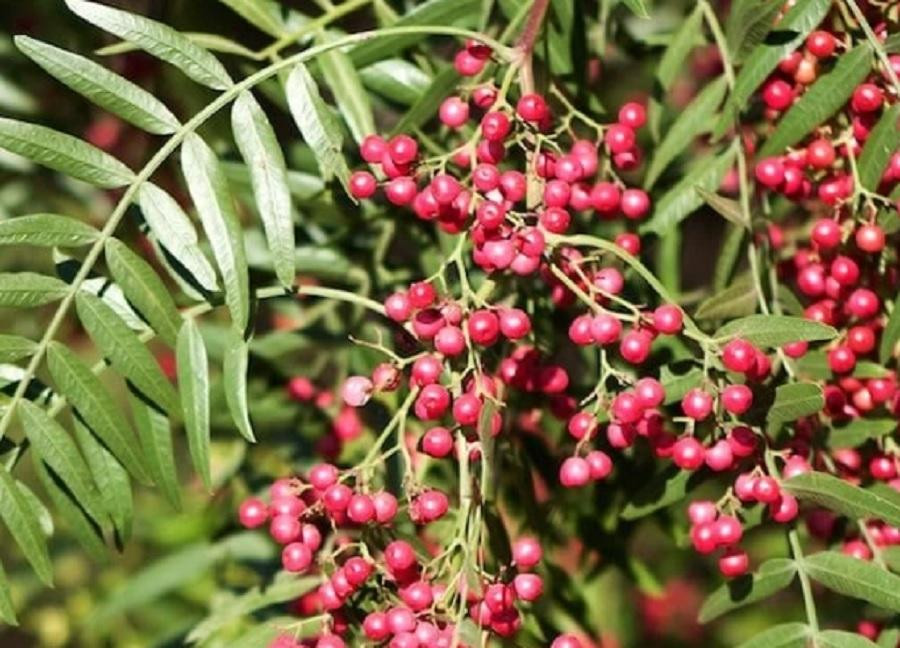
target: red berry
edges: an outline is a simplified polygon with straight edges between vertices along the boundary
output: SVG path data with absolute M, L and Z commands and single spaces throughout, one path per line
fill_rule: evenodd
M 388 153 L 392 161 L 398 165 L 404 165 L 412 163 L 416 158 L 418 154 L 418 144 L 413 138 L 407 135 L 396 135 L 388 141 L 387 146 Z
M 703 465 L 705 458 L 705 448 L 698 440 L 693 437 L 688 436 L 680 438 L 676 441 L 672 449 L 672 459 L 677 466 L 685 470 L 696 470 Z
M 537 123 L 545 119 L 549 114 L 549 109 L 543 97 L 534 93 L 522 95 L 518 102 L 516 109 L 519 116 L 526 121 Z
M 282 551 L 282 564 L 285 570 L 291 572 L 301 572 L 306 570 L 310 565 L 312 561 L 312 552 L 306 544 L 298 542 L 292 542 L 284 547 Z
M 360 155 L 364 161 L 371 164 L 380 163 L 383 157 L 387 151 L 387 147 L 384 139 L 377 135 L 367 135 L 360 144 Z
M 699 525 L 712 522 L 717 518 L 718 512 L 715 503 L 711 501 L 702 500 L 692 501 L 688 508 L 688 517 L 692 525 Z
M 412 312 L 412 305 L 406 293 L 397 292 L 387 298 L 384 303 L 385 313 L 391 319 L 397 322 L 403 322 L 409 319 Z
M 745 340 L 741 339 L 736 339 L 727 343 L 722 350 L 722 362 L 728 370 L 742 373 L 750 371 L 754 365 L 756 354 L 756 350 L 754 346 Z
M 723 391 L 721 396 L 722 404 L 725 410 L 733 414 L 739 415 L 744 413 L 751 407 L 753 400 L 753 396 L 751 390 L 745 385 L 729 385 Z
M 498 317 L 491 310 L 481 309 L 471 313 L 467 323 L 467 329 L 470 337 L 474 343 L 483 346 L 490 346 L 496 341 L 500 333 L 500 325 Z
M 722 515 L 714 523 L 714 536 L 717 544 L 721 546 L 733 545 L 737 543 L 741 540 L 743 532 L 742 526 L 738 519 L 729 515 Z
M 685 415 L 696 420 L 704 420 L 712 413 L 713 399 L 711 395 L 699 388 L 692 388 L 683 398 L 681 404 L 682 409 Z
M 636 138 L 634 130 L 630 127 L 623 124 L 616 123 L 609 126 L 604 135 L 604 141 L 610 152 L 614 154 L 627 152 L 633 148 L 635 144 Z
M 873 224 L 861 225 L 856 231 L 854 237 L 857 247 L 863 251 L 872 254 L 880 253 L 885 248 L 885 232 L 880 226 Z
M 591 478 L 590 466 L 585 459 L 578 457 L 569 457 L 562 463 L 559 474 L 560 483 L 565 487 L 570 488 L 583 486 L 589 482 Z
M 595 450 L 588 453 L 585 458 L 590 468 L 590 475 L 592 479 L 597 480 L 605 479 L 612 471 L 613 466 L 611 458 L 604 452 L 599 450 Z
M 499 320 L 500 331 L 507 339 L 514 340 L 518 340 L 526 336 L 531 330 L 531 322 L 529 316 L 523 310 L 515 308 L 508 308 L 500 311 Z
M 239 510 L 239 519 L 241 524 L 248 528 L 256 528 L 264 524 L 268 518 L 268 510 L 264 502 L 256 498 L 248 498 L 241 503 Z
M 396 540 L 387 545 L 384 551 L 384 556 L 386 565 L 389 570 L 394 573 L 406 571 L 416 564 L 416 558 L 415 553 L 410 544 L 402 540 Z
M 766 83 L 763 88 L 762 95 L 763 100 L 769 108 L 776 110 L 783 110 L 789 107 L 793 101 L 794 96 L 791 85 L 780 79 L 774 79 Z
M 624 191 L 621 196 L 620 207 L 622 212 L 627 218 L 635 220 L 643 218 L 649 210 L 650 206 L 650 199 L 646 192 L 640 189 L 635 189 L 631 188 Z
M 618 113 L 618 122 L 636 130 L 640 128 L 646 123 L 646 110 L 642 104 L 635 102 L 628 102 L 621 107 Z
M 851 106 L 855 112 L 862 113 L 870 113 L 878 110 L 881 106 L 884 100 L 883 91 L 877 86 L 871 83 L 863 83 L 854 90 L 851 100 Z
M 816 139 L 807 146 L 806 153 L 806 163 L 810 166 L 817 169 L 823 169 L 831 167 L 835 159 L 835 151 L 833 146 L 828 140 L 822 139 Z
M 806 40 L 806 47 L 810 54 L 819 58 L 826 58 L 831 56 L 834 52 L 836 45 L 835 37 L 831 33 L 821 30 L 816 30 L 809 34 Z
M 444 100 L 439 109 L 439 118 L 442 123 L 452 128 L 458 128 L 464 124 L 468 119 L 469 115 L 469 105 L 459 97 L 455 96 L 451 96 Z
M 737 548 L 729 548 L 719 559 L 718 563 L 720 571 L 726 578 L 734 578 L 746 574 L 749 568 L 749 558 L 746 552 Z
M 784 180 L 785 175 L 783 163 L 777 158 L 768 158 L 759 162 L 755 169 L 755 176 L 758 182 L 771 189 L 776 189 Z
M 454 66 L 456 70 L 461 76 L 467 77 L 479 75 L 486 63 L 485 59 L 475 56 L 467 49 L 462 49 L 454 56 Z
M 811 239 L 819 248 L 826 249 L 830 249 L 835 247 L 840 244 L 842 236 L 840 225 L 832 219 L 824 218 L 816 221 L 811 232 Z
M 375 177 L 370 173 L 366 171 L 356 171 L 351 176 L 349 180 L 349 188 L 352 196 L 359 199 L 365 199 L 370 197 L 376 192 L 377 184 Z
M 512 549 L 512 556 L 518 568 L 527 570 L 533 568 L 541 562 L 543 556 L 543 552 L 540 544 L 536 539 L 526 536 L 520 538 L 514 542 Z
M 485 139 L 492 142 L 499 142 L 505 139 L 510 130 L 510 121 L 508 117 L 505 113 L 497 111 L 492 111 L 487 113 L 482 117 L 481 124 L 481 130 Z
M 655 329 L 661 333 L 669 335 L 677 333 L 681 331 L 683 324 L 683 314 L 681 310 L 678 306 L 671 304 L 666 304 L 656 308 L 653 314 L 653 325 Z
M 631 364 L 642 364 L 649 356 L 651 348 L 652 338 L 650 334 L 644 330 L 632 330 L 625 334 L 620 343 L 619 351 L 622 357 Z

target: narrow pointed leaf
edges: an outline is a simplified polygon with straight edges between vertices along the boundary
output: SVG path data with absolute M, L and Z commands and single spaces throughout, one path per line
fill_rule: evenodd
M 895 354 L 897 345 L 900 340 L 900 296 L 898 296 L 894 303 L 890 317 L 882 333 L 881 341 L 879 347 L 879 358 L 881 362 L 886 364 L 891 357 Z
M 750 224 L 744 215 L 738 202 L 734 200 L 705 189 L 697 187 L 695 189 L 704 201 L 708 205 L 725 219 L 734 224 L 745 229 L 750 229 Z
M 76 353 L 62 343 L 52 342 L 48 347 L 47 358 L 49 371 L 59 392 L 64 395 L 80 417 L 118 461 L 122 463 L 135 478 L 144 483 L 150 482 L 146 466 L 127 420 L 101 381 Z
M 353 63 L 343 51 L 334 49 L 324 53 L 317 59 L 323 74 L 323 78 L 335 100 L 340 113 L 347 125 L 355 141 L 359 144 L 366 136 L 375 133 L 375 126 L 371 103 Z
M 255 438 L 250 421 L 247 399 L 248 346 L 245 341 L 233 335 L 225 351 L 223 367 L 226 402 L 232 418 L 240 434 L 249 441 L 255 442 Z
M 13 478 L 4 467 L 0 467 L 0 516 L 25 558 L 31 565 L 42 582 L 48 585 L 52 584 L 53 572 L 45 538 L 42 533 L 36 516 L 18 488 Z
M 841 108 L 851 96 L 855 87 L 870 73 L 872 65 L 872 49 L 868 43 L 863 43 L 837 58 L 836 66 L 830 72 L 819 77 L 811 87 L 793 104 L 779 121 L 774 133 L 768 138 L 759 152 L 759 158 L 781 153 L 788 147 L 798 142 L 819 125 L 825 122 Z
M 900 526 L 900 493 L 889 489 L 879 490 L 861 488 L 824 472 L 810 472 L 792 478 L 783 483 L 783 487 L 799 499 L 812 502 L 853 519 L 880 519 L 893 526 Z
M 167 193 L 152 183 L 147 182 L 142 185 L 139 191 L 139 200 L 141 211 L 148 225 L 160 244 L 190 273 L 199 285 L 209 292 L 218 291 L 218 286 L 215 271 L 199 247 L 197 232 L 190 220 L 175 200 Z
M 80 504 L 98 524 L 103 524 L 105 511 L 98 492 L 95 487 L 88 468 L 75 443 L 66 430 L 46 413 L 44 409 L 26 400 L 21 402 L 18 409 L 19 418 L 34 451 L 61 480 Z
M 674 466 L 670 466 L 651 478 L 639 489 L 631 495 L 628 502 L 621 512 L 621 518 L 628 520 L 635 520 L 646 516 L 660 509 L 676 503 L 680 501 L 706 477 L 702 474 L 681 470 Z
M 726 318 L 747 316 L 755 312 L 758 304 L 751 274 L 747 273 L 736 277 L 729 286 L 703 301 L 699 306 L 695 314 L 698 319 L 716 320 Z
M 819 632 L 816 636 L 816 645 L 821 648 L 878 648 L 878 644 L 859 634 L 851 632 L 835 630 L 826 630 Z
M 273 0 L 218 0 L 223 4 L 227 6 L 250 23 L 271 36 L 278 37 L 284 31 L 284 27 L 279 4 Z
M 764 562 L 756 572 L 741 577 L 723 584 L 704 601 L 699 613 L 699 622 L 705 624 L 731 611 L 752 603 L 763 600 L 788 586 L 793 580 L 797 572 L 796 564 L 793 560 L 777 558 Z
M 776 426 L 802 418 L 820 412 L 824 406 L 824 396 L 822 388 L 818 385 L 810 383 L 790 383 L 776 387 L 775 398 L 767 414 L 767 421 L 770 426 Z
M 9 625 L 18 625 L 18 621 L 15 612 L 10 593 L 10 583 L 1 562 L 0 565 L 0 621 Z
M 453 66 L 447 66 L 435 76 L 428 87 L 392 129 L 392 133 L 410 132 L 424 124 L 429 120 L 433 118 L 443 100 L 458 84 L 460 77 Z
M 184 419 L 189 450 L 195 470 L 200 475 L 205 487 L 210 490 L 212 486 L 210 470 L 210 432 L 209 371 L 207 353 L 203 339 L 194 320 L 186 319 L 179 333 L 176 348 L 176 362 L 181 399 L 184 410 Z
M 61 172 L 72 177 L 103 188 L 115 188 L 125 186 L 133 181 L 134 175 L 130 169 L 117 159 L 97 148 L 75 137 L 41 126 L 6 118 L 0 118 L 0 147 L 24 157 L 36 163 Z
M 28 357 L 34 354 L 38 347 L 37 343 L 29 339 L 14 335 L 0 335 L 0 362 L 6 363 L 15 361 L 22 358 Z
M 810 631 L 806 625 L 799 623 L 786 623 L 774 626 L 739 644 L 738 648 L 807 648 Z
M 55 214 L 44 213 L 18 217 L 0 222 L 0 245 L 31 245 L 45 247 L 79 247 L 93 243 L 99 237 L 99 232 L 91 226 L 73 218 Z
M 648 166 L 644 186 L 648 188 L 652 187 L 663 172 L 672 161 L 687 150 L 698 136 L 710 130 L 713 124 L 713 116 L 719 107 L 724 97 L 727 86 L 724 77 L 720 77 L 707 85 L 680 113 L 674 122 L 667 130 L 662 140 L 654 150 L 653 155 Z
M 431 82 L 431 77 L 417 66 L 403 59 L 387 59 L 358 70 L 358 74 L 366 87 L 373 92 L 391 101 L 407 106 L 412 105 L 422 97 L 427 90 Z
M 152 476 L 173 508 L 181 510 L 181 497 L 174 455 L 172 436 L 168 419 L 165 414 L 145 402 L 138 396 L 133 395 L 130 400 L 138 436 Z
M 208 239 L 225 285 L 225 298 L 235 327 L 242 332 L 246 329 L 249 318 L 249 301 L 248 272 L 242 231 L 228 186 L 215 155 L 199 136 L 191 134 L 182 145 L 181 154 L 182 170 Z
M 803 561 L 802 568 L 811 578 L 831 590 L 844 595 L 866 601 L 876 606 L 895 612 L 900 612 L 900 577 L 879 567 L 872 563 L 836 552 L 826 551 L 806 556 Z
M 831 426 L 828 436 L 828 441 L 831 447 L 838 448 L 849 448 L 858 446 L 871 439 L 875 439 L 886 436 L 897 430 L 898 426 L 898 420 L 887 418 L 882 419 L 856 418 L 845 424 Z
M 23 481 L 16 481 L 15 485 L 23 497 L 25 503 L 30 509 L 38 521 L 39 528 L 45 537 L 49 538 L 53 536 L 55 532 L 55 527 L 53 518 L 48 508 L 28 486 Z
M 734 338 L 742 338 L 758 346 L 765 347 L 776 347 L 793 342 L 806 341 L 823 341 L 833 339 L 839 334 L 833 327 L 814 321 L 799 317 L 772 315 L 751 315 L 727 323 L 715 332 L 714 337 L 719 340 L 724 340 Z
M 881 180 L 882 175 L 892 156 L 900 147 L 900 104 L 895 104 L 885 110 L 876 125 L 870 132 L 857 162 L 858 171 L 862 187 L 871 191 L 876 191 Z
M 245 92 L 240 95 L 233 105 L 232 124 L 235 140 L 248 168 L 258 211 L 262 220 L 277 276 L 284 286 L 293 286 L 295 279 L 294 252 L 295 242 L 290 195 L 284 158 L 275 133 L 268 119 L 251 93 Z
M 290 73 L 285 85 L 285 90 L 291 114 L 303 138 L 314 154 L 323 178 L 327 181 L 335 177 L 346 186 L 349 170 L 342 154 L 343 139 L 339 127 L 329 109 L 320 96 L 316 83 L 303 64 L 297 64 Z
M 0 273 L 0 306 L 5 307 L 24 308 L 40 306 L 60 300 L 68 293 L 69 288 L 66 283 L 56 278 L 29 272 L 20 272 L 16 273 Z
M 208 51 L 193 42 L 183 34 L 162 23 L 131 13 L 93 2 L 82 0 L 65 0 L 69 9 L 86 21 L 91 23 L 102 29 L 136 45 L 154 56 L 171 64 L 199 83 L 220 91 L 234 84 L 222 64 Z
M 703 15 L 699 5 L 684 21 L 677 32 L 673 35 L 656 69 L 656 76 L 663 91 L 668 91 L 678 76 L 684 68 L 684 63 L 687 57 L 697 42 L 698 34 L 702 33 L 701 27 Z
M 79 318 L 94 342 L 115 369 L 127 379 L 137 389 L 172 415 L 176 417 L 179 410 L 178 398 L 174 389 L 162 372 L 154 357 L 148 349 L 117 315 L 101 299 L 89 294 L 81 292 L 76 296 L 76 307 Z
M 15 36 L 15 44 L 20 50 L 58 80 L 102 108 L 145 131 L 155 134 L 171 134 L 179 128 L 178 120 L 165 105 L 144 89 L 86 58 L 68 51 L 26 36 Z
M 143 259 L 129 249 L 127 245 L 114 238 L 109 238 L 105 244 L 105 258 L 110 271 L 115 281 L 119 284 L 128 300 L 166 343 L 173 347 L 181 324 L 181 317 L 170 294 L 168 289 L 150 265 Z
M 832 0 L 799 0 L 787 12 L 765 41 L 753 49 L 746 57 L 746 61 L 737 75 L 730 99 L 730 105 L 738 109 L 743 109 L 752 95 L 785 56 L 796 49 L 812 30 L 816 28 L 832 7 Z
M 77 541 L 96 562 L 104 562 L 107 557 L 107 549 L 103 539 L 103 531 L 96 521 L 90 519 L 79 501 L 59 483 L 60 477 L 52 473 L 50 469 L 37 455 L 33 455 L 34 467 L 43 488 L 53 503 L 57 516 L 64 521 L 69 531 Z
M 767 34 L 773 29 L 775 18 L 784 5 L 779 0 L 736 0 L 731 6 L 726 23 L 726 41 L 734 62 L 741 62 L 752 50 L 763 42 Z
M 131 536 L 133 517 L 133 504 L 131 483 L 126 470 L 110 451 L 95 437 L 93 432 L 76 417 L 74 423 L 75 436 L 88 465 L 107 512 L 111 518 L 120 543 L 124 544 Z

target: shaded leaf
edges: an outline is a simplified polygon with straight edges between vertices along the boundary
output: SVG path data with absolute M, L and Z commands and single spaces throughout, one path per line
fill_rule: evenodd
M 629 8 L 636 16 L 646 19 L 650 17 L 645 2 L 642 0 L 622 0 L 623 4 Z
M 0 621 L 9 625 L 18 625 L 18 621 L 15 612 L 10 594 L 10 584 L 2 563 L 0 563 Z
M 887 323 L 882 333 L 879 349 L 879 358 L 881 362 L 886 364 L 891 357 L 895 354 L 898 341 L 900 341 L 900 296 L 898 296 L 894 303 L 892 311 Z
M 68 292 L 69 288 L 66 283 L 56 278 L 29 272 L 20 272 L 18 273 L 0 273 L 0 306 L 19 308 L 35 307 L 61 300 Z
M 225 298 L 235 327 L 241 331 L 246 329 L 249 319 L 249 301 L 248 272 L 245 255 L 243 235 L 228 186 L 214 153 L 199 136 L 192 134 L 185 139 L 181 151 L 181 166 L 190 194 L 194 201 L 225 285 Z
M 109 270 L 129 301 L 167 344 L 174 346 L 181 323 L 181 317 L 167 288 L 151 266 L 143 259 L 129 249 L 127 245 L 114 238 L 108 238 L 105 244 L 105 256 Z
M 82 56 L 26 36 L 15 36 L 15 44 L 21 51 L 58 80 L 103 109 L 148 132 L 156 134 L 169 134 L 175 132 L 180 126 L 179 122 L 163 103 L 141 87 Z
M 810 132 L 828 119 L 844 106 L 856 87 L 869 73 L 872 67 L 872 49 L 868 43 L 863 43 L 838 57 L 836 65 L 829 73 L 820 76 L 788 110 L 786 114 L 780 119 L 774 133 L 768 138 L 758 154 L 760 158 L 780 153 L 790 146 L 800 141 Z
M 776 387 L 774 401 L 767 413 L 767 424 L 775 426 L 814 414 L 822 410 L 824 406 L 824 396 L 822 388 L 818 385 L 810 383 L 789 383 Z
M 22 358 L 31 356 L 35 353 L 38 347 L 37 343 L 29 339 L 14 335 L 0 335 L 0 362 L 12 362 Z
M 718 329 L 713 337 L 719 340 L 742 338 L 760 347 L 778 347 L 792 342 L 805 341 L 821 341 L 833 339 L 838 335 L 837 330 L 830 326 L 811 320 L 799 317 L 775 315 L 751 315 L 731 321 Z
M 447 66 L 435 76 L 428 87 L 411 107 L 403 115 L 394 127 L 391 133 L 409 132 L 421 126 L 433 118 L 443 100 L 458 84 L 460 77 L 453 66 Z
M 866 139 L 865 144 L 857 161 L 857 165 L 861 186 L 871 191 L 877 190 L 883 173 L 889 162 L 893 153 L 897 151 L 900 144 L 900 104 L 896 104 L 884 110 L 883 114 Z
M 134 175 L 130 169 L 114 157 L 76 137 L 41 126 L 6 118 L 0 118 L 0 147 L 24 157 L 34 162 L 99 187 L 106 188 L 115 188 L 127 185 L 134 180 Z
M 845 448 L 858 446 L 868 440 L 885 436 L 896 430 L 898 425 L 897 421 L 892 419 L 879 419 L 857 418 L 839 426 L 833 426 L 830 430 L 828 437 L 829 443 L 833 448 Z
M 725 219 L 738 226 L 750 230 L 750 225 L 749 220 L 745 217 L 738 202 L 697 186 L 696 190 L 703 200 L 709 206 Z
M 165 377 L 152 354 L 147 348 L 117 315 L 99 298 L 80 291 L 76 297 L 76 307 L 79 318 L 94 342 L 117 371 L 131 382 L 134 387 L 166 410 L 171 415 L 176 416 L 179 409 L 177 393 Z
M 226 402 L 233 421 L 243 437 L 251 442 L 255 442 L 255 438 L 250 421 L 247 400 L 247 392 L 248 344 L 243 340 L 234 335 L 225 349 L 223 367 Z
M 99 237 L 99 232 L 91 226 L 73 218 L 55 214 L 44 213 L 23 216 L 11 219 L 0 221 L 0 245 L 32 245 L 46 247 L 77 247 L 87 245 L 94 242 Z
M 682 500 L 703 478 L 702 474 L 682 470 L 675 466 L 669 466 L 652 478 L 630 498 L 620 515 L 624 520 L 633 520 L 638 519 Z
M 764 562 L 756 572 L 739 577 L 722 585 L 706 598 L 699 612 L 698 622 L 705 624 L 733 610 L 765 599 L 788 586 L 793 580 L 797 572 L 796 562 L 789 559 L 775 558 Z
M 736 0 L 731 6 L 726 23 L 726 39 L 728 48 L 735 63 L 740 63 L 755 48 L 762 43 L 766 36 L 773 27 L 775 18 L 784 5 L 778 0 Z
M 184 412 L 184 416 L 188 445 L 193 464 L 207 489 L 211 490 L 210 461 L 209 450 L 210 440 L 209 369 L 205 344 L 194 319 L 186 319 L 179 333 L 176 349 L 176 361 L 179 388 Z
M 323 178 L 327 181 L 335 177 L 346 186 L 349 170 L 342 154 L 343 139 L 335 119 L 321 97 L 315 82 L 303 64 L 297 64 L 290 73 L 285 85 L 285 90 L 291 114 L 303 138 L 315 156 Z
M 151 474 L 155 483 L 159 486 L 171 506 L 177 510 L 181 510 L 181 496 L 174 456 L 172 437 L 168 418 L 162 413 L 136 396 L 131 397 L 131 407 L 139 440 Z
M 223 4 L 227 6 L 250 23 L 268 34 L 277 37 L 284 31 L 283 21 L 279 4 L 272 0 L 218 0 Z
M 656 76 L 663 90 L 668 91 L 676 79 L 678 75 L 684 68 L 684 63 L 697 41 L 698 34 L 702 33 L 701 28 L 703 17 L 701 7 L 698 5 L 680 26 L 679 30 L 675 33 L 656 68 Z
M 857 633 L 835 630 L 827 630 L 819 632 L 816 636 L 817 647 L 825 648 L 877 648 L 878 644 Z
M 198 45 L 179 32 L 164 24 L 138 15 L 86 0 L 65 0 L 69 9 L 86 21 L 124 40 L 131 42 L 152 55 L 173 65 L 197 82 L 219 91 L 234 84 L 222 64 L 209 52 Z
M 367 136 L 376 132 L 371 103 L 353 63 L 345 53 L 338 49 L 332 49 L 321 54 L 317 60 L 323 74 L 323 78 L 336 102 L 340 114 L 346 123 L 355 141 L 359 144 Z M 322 42 L 328 42 L 327 38 Z
M 52 584 L 53 572 L 45 538 L 42 533 L 36 515 L 18 488 L 13 478 L 5 468 L 0 467 L 0 516 L 25 558 L 31 565 L 42 582 L 48 586 Z
M 175 200 L 167 193 L 152 183 L 144 182 L 139 191 L 139 203 L 144 218 L 161 245 L 187 270 L 201 287 L 210 292 L 218 290 L 215 272 L 206 257 L 199 248 L 197 232 L 190 220 Z
M 359 70 L 358 74 L 366 87 L 373 92 L 391 101 L 409 106 L 413 104 L 421 98 L 427 90 L 431 82 L 431 77 L 414 64 L 399 58 L 380 61 Z
M 757 309 L 757 299 L 751 274 L 747 273 L 735 278 L 731 285 L 720 292 L 703 301 L 698 308 L 694 316 L 699 319 L 719 319 L 751 315 Z
M 809 629 L 806 625 L 799 623 L 786 623 L 771 627 L 738 645 L 738 648 L 806 648 L 809 635 Z
M 245 92 L 238 97 L 233 106 L 232 115 L 232 127 L 236 142 L 249 171 L 257 208 L 263 223 L 277 276 L 283 285 L 292 286 L 295 280 L 294 257 L 294 227 L 291 210 L 291 200 L 288 188 L 286 166 L 276 135 L 268 119 L 251 93 Z
M 811 578 L 831 590 L 849 597 L 857 598 L 894 612 L 900 612 L 900 577 L 869 562 L 851 557 L 837 552 L 825 551 L 806 556 L 803 561 L 802 568 Z
M 887 489 L 882 490 L 864 489 L 824 472 L 811 472 L 791 478 L 783 483 L 783 487 L 799 499 L 812 502 L 853 519 L 861 518 L 866 519 L 872 518 L 882 520 L 894 526 L 900 525 L 900 493 Z

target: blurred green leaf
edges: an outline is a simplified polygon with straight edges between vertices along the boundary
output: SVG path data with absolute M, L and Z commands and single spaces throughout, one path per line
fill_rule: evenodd
M 130 401 L 138 437 L 151 474 L 154 481 L 159 487 L 172 507 L 177 510 L 181 509 L 182 505 L 171 432 L 168 419 L 164 414 L 145 402 L 138 396 L 133 395 Z
M 278 37 L 284 30 L 284 26 L 279 3 L 272 0 L 218 0 L 223 4 L 227 6 L 250 23 L 271 36 Z
M 895 353 L 898 341 L 900 341 L 900 296 L 898 296 L 894 303 L 889 319 L 882 333 L 879 349 L 879 360 L 886 364 Z
M 810 631 L 806 625 L 799 623 L 784 623 L 769 628 L 740 644 L 737 648 L 807 648 Z
M 879 438 L 887 435 L 896 430 L 898 425 L 897 421 L 893 419 L 882 419 L 858 418 L 841 425 L 832 427 L 828 436 L 829 443 L 836 448 L 846 448 L 855 447 L 870 439 Z
M 10 594 L 10 584 L 2 563 L 0 563 L 0 621 L 9 625 L 18 625 L 18 621 L 15 612 Z
M 706 204 L 724 218 L 731 223 L 747 230 L 751 229 L 750 223 L 741 210 L 740 204 L 736 201 L 699 187 L 695 188 Z
M 207 354 L 204 342 L 195 321 L 189 318 L 185 320 L 179 333 L 176 350 L 176 364 L 189 450 L 195 469 L 200 476 L 207 490 L 211 490 L 210 461 L 209 455 L 210 437 L 209 370 Z
M 876 191 L 881 180 L 882 175 L 892 156 L 900 147 L 900 104 L 896 104 L 885 109 L 880 119 L 870 132 L 857 162 L 859 176 L 862 187 L 871 191 Z
M 773 26 L 775 18 L 784 5 L 778 0 L 736 0 L 731 5 L 725 27 L 727 45 L 734 63 L 741 63 L 751 51 L 762 43 Z
M 812 502 L 853 519 L 880 519 L 891 525 L 900 526 L 900 494 L 888 489 L 882 490 L 864 489 L 824 472 L 811 472 L 791 478 L 783 483 L 783 488 L 801 500 Z
M 822 648 L 877 648 L 878 645 L 860 634 L 845 631 L 835 630 L 825 630 L 816 634 L 816 644 Z
M 900 577 L 881 568 L 872 563 L 832 551 L 825 551 L 806 556 L 801 567 L 810 577 L 827 588 L 840 594 L 866 601 L 876 606 L 895 612 L 900 612 Z
M 433 118 L 441 103 L 457 84 L 460 78 L 453 66 L 447 66 L 434 77 L 431 83 L 418 99 L 401 118 L 393 128 L 392 133 L 408 132 L 421 126 L 429 120 Z
M 705 319 L 712 320 L 733 317 L 747 316 L 755 312 L 758 304 L 752 277 L 748 272 L 735 278 L 731 285 L 702 302 L 694 315 L 699 319 Z
M 661 86 L 663 91 L 668 91 L 678 76 L 684 69 L 685 61 L 697 42 L 698 34 L 702 34 L 701 28 L 703 17 L 701 6 L 697 4 L 694 9 L 684 21 L 671 40 L 656 68 L 656 76 Z
M 765 599 L 788 586 L 797 574 L 797 565 L 793 560 L 776 558 L 764 562 L 756 572 L 739 577 L 722 585 L 706 598 L 699 612 L 698 622 L 705 624 L 733 610 Z
M 243 437 L 251 442 L 255 442 L 255 438 L 250 421 L 247 400 L 247 391 L 248 347 L 247 342 L 234 335 L 225 350 L 223 367 L 226 402 L 233 421 Z
M 383 60 L 358 70 L 358 74 L 367 88 L 388 100 L 409 106 L 415 103 L 427 90 L 431 82 L 431 77 L 417 66 L 407 61 L 398 58 Z
M 38 347 L 37 343 L 26 338 L 14 335 L 0 335 L 0 362 L 13 362 L 19 359 L 31 356 L 35 353 Z
M 777 315 L 750 315 L 729 322 L 718 329 L 712 336 L 718 340 L 742 338 L 757 346 L 772 348 L 799 341 L 822 341 L 834 339 L 838 335 L 838 331 L 829 325 L 803 318 Z
M 704 478 L 702 474 L 682 470 L 676 466 L 670 466 L 648 480 L 645 485 L 630 497 L 628 502 L 621 512 L 621 517 L 626 520 L 635 520 L 646 516 L 660 509 L 680 501 Z
M 48 586 L 52 585 L 53 572 L 46 541 L 43 536 L 35 513 L 17 487 L 14 479 L 5 468 L 0 467 L 0 516 L 26 559 L 31 565 L 42 582 Z
M 323 78 L 335 100 L 340 114 L 347 125 L 355 141 L 360 144 L 366 136 L 375 134 L 375 126 L 371 103 L 353 63 L 345 53 L 338 49 L 332 49 L 319 56 L 317 60 L 323 74 Z M 324 38 L 323 43 L 333 39 Z

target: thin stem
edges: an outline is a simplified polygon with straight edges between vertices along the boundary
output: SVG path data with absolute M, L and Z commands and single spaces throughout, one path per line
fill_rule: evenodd
M 295 30 L 282 36 L 272 44 L 258 51 L 257 55 L 261 58 L 269 58 L 277 54 L 286 47 L 313 33 L 359 8 L 371 3 L 373 0 L 349 0 L 337 6 L 327 7 L 327 13 L 311 20 Z
M 82 284 L 91 272 L 103 249 L 106 241 L 111 238 L 142 184 L 147 181 L 188 136 L 239 95 L 275 75 L 282 70 L 308 60 L 329 51 L 369 40 L 397 35 L 428 34 L 455 36 L 475 39 L 490 45 L 499 54 L 508 53 L 508 48 L 488 37 L 473 31 L 451 27 L 435 26 L 402 26 L 358 33 L 310 48 L 286 58 L 274 62 L 225 90 L 172 135 L 134 178 L 123 194 L 69 286 L 69 290 L 55 311 L 0 420 L 0 440 L 4 437 L 13 419 L 17 405 L 23 397 L 45 355 L 47 349 L 63 322 Z
M 523 93 L 529 93 L 534 91 L 534 80 L 532 63 L 534 47 L 542 26 L 550 0 L 533 0 L 528 18 L 519 38 L 516 46 L 521 64 L 520 69 L 520 83 Z
M 890 80 L 896 92 L 900 97 L 900 79 L 895 72 L 880 40 L 876 36 L 864 15 L 858 6 L 855 0 L 844 0 L 844 4 L 848 7 L 853 14 L 874 50 L 876 55 L 884 68 L 884 72 Z

